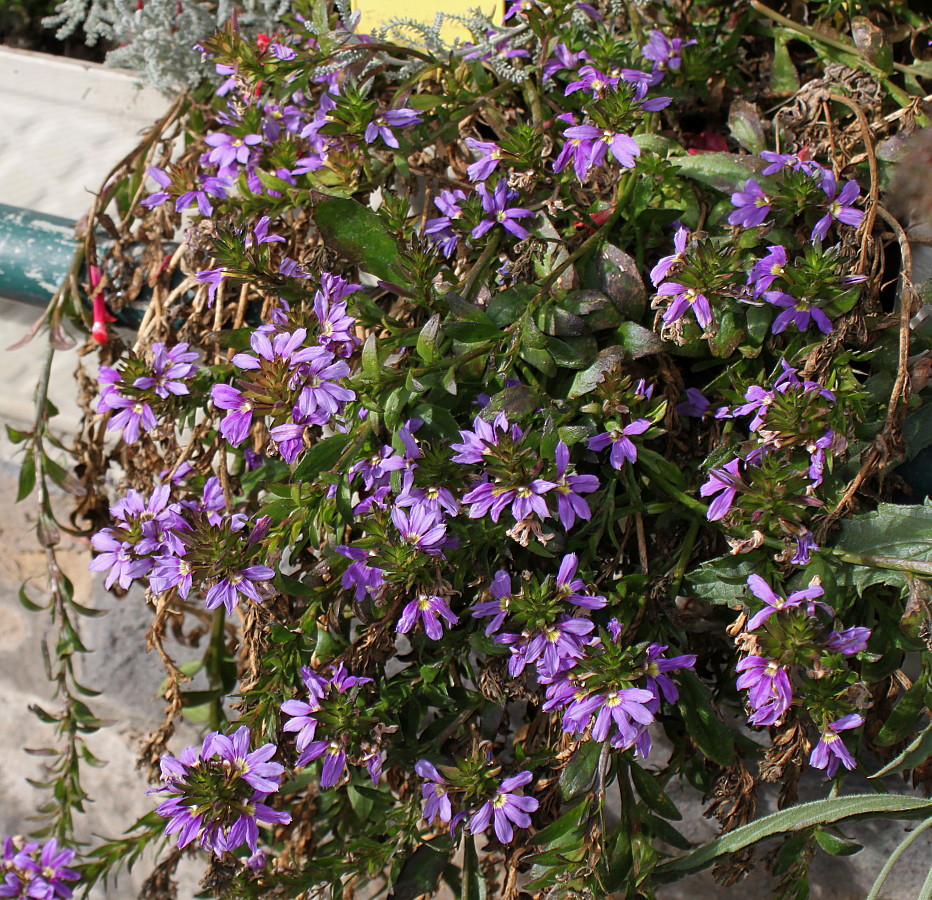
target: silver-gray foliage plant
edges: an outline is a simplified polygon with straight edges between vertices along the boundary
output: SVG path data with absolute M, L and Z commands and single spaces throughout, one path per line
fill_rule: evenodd
M 140 4 L 135 0 L 62 0 L 54 14 L 43 21 L 44 26 L 57 28 L 57 38 L 64 39 L 82 27 L 88 46 L 102 39 L 118 45 L 105 58 L 109 65 L 132 69 L 159 90 L 170 91 L 193 86 L 203 79 L 205 71 L 196 44 L 227 23 L 236 5 L 240 24 L 258 30 L 272 30 L 290 9 L 292 0 L 241 0 L 236 4 L 228 0 L 205 3 L 192 0 L 147 0 Z

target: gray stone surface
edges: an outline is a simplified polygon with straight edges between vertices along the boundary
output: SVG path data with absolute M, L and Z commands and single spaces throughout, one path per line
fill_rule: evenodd
M 92 196 L 111 167 L 138 142 L 139 133 L 167 110 L 168 100 L 155 89 L 141 87 L 132 73 L 89 63 L 0 46 L 0 202 L 77 220 L 86 213 Z

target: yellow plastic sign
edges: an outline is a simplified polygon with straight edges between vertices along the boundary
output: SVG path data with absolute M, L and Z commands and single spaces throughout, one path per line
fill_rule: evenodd
M 504 0 L 352 0 L 352 9 L 362 14 L 356 30 L 358 34 L 371 34 L 373 29 L 385 27 L 393 19 L 411 19 L 432 27 L 437 13 L 468 16 L 475 9 L 481 9 L 494 23 L 501 23 L 504 12 Z M 445 21 L 441 28 L 441 36 L 448 44 L 458 37 L 461 42 L 473 40 L 469 30 L 457 22 Z M 409 41 L 416 44 L 417 34 L 407 29 L 392 34 L 393 40 L 399 40 L 402 35 L 409 36 Z

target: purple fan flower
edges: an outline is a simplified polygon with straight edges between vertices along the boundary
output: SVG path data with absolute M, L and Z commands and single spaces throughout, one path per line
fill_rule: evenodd
M 326 350 L 343 359 L 350 357 L 360 342 L 355 333 L 356 320 L 347 313 L 347 305 L 343 297 L 360 289 L 361 285 L 348 283 L 342 278 L 332 279 L 343 283 L 339 287 L 339 295 L 324 289 L 324 280 L 322 276 L 322 288 L 315 293 L 313 308 L 318 322 L 318 343 Z
M 568 531 L 573 527 L 577 517 L 587 521 L 591 518 L 591 512 L 587 503 L 580 495 L 598 490 L 599 479 L 593 475 L 566 475 L 569 462 L 569 449 L 561 439 L 554 450 L 558 477 L 555 486 L 557 501 L 558 516 L 563 527 Z
M 710 401 L 703 395 L 701 391 L 695 388 L 686 388 L 686 400 L 681 402 L 676 406 L 676 410 L 681 416 L 703 418 L 710 408 Z
M 577 178 L 582 182 L 590 167 L 593 151 L 593 140 L 580 137 L 571 137 L 566 134 L 570 129 L 564 132 L 565 141 L 558 156 L 553 165 L 554 172 L 559 173 L 572 161 Z M 557 117 L 575 123 L 575 118 L 570 114 Z
M 591 142 L 591 149 L 587 168 L 603 166 L 609 150 L 620 165 L 625 168 L 634 168 L 641 149 L 630 135 L 606 129 L 601 129 L 591 125 L 577 125 L 564 130 L 564 136 L 571 139 L 577 139 L 583 142 Z
M 205 738 L 201 748 L 187 747 L 178 758 L 166 755 L 161 758 L 162 784 L 148 792 L 172 795 L 158 807 L 156 813 L 170 819 L 165 834 L 178 834 L 178 847 L 183 848 L 196 839 L 201 847 L 212 851 L 219 857 L 245 843 L 254 854 L 257 850 L 258 823 L 289 824 L 291 815 L 271 809 L 264 801 L 280 787 L 284 766 L 269 761 L 278 748 L 270 742 L 249 753 L 250 729 L 243 725 L 230 737 L 211 731 Z
M 80 879 L 80 872 L 67 867 L 75 860 L 75 852 L 66 848 L 59 849 L 57 840 L 53 838 L 44 845 L 17 836 L 5 838 L 0 871 L 5 876 L 4 883 L 0 885 L 0 898 L 15 898 L 19 900 L 55 900 L 59 898 L 66 900 L 74 895 L 72 889 L 66 882 Z
M 219 428 L 221 434 L 231 445 L 236 446 L 244 441 L 248 436 L 252 425 L 253 407 L 251 402 L 245 398 L 240 391 L 228 385 L 218 384 L 211 389 L 211 398 L 218 409 L 228 410 L 228 413 L 221 422 Z
M 770 151 L 761 151 L 760 155 L 768 164 L 762 171 L 762 175 L 767 176 L 778 172 L 785 168 L 797 171 L 803 171 L 813 174 L 823 172 L 822 167 L 817 163 L 811 160 L 803 160 L 799 156 L 790 154 L 781 154 Z
M 391 519 L 405 543 L 416 549 L 432 555 L 440 554 L 443 548 L 448 545 L 446 535 L 446 524 L 440 510 L 417 504 L 408 510 L 394 506 L 391 511 Z
M 750 724 L 762 726 L 775 724 L 787 710 L 792 700 L 792 691 L 786 670 L 775 661 L 751 654 L 736 665 L 736 671 L 742 673 L 736 683 L 737 688 L 749 690 L 749 701 L 753 711 L 748 720 Z
M 748 579 L 747 583 L 754 595 L 765 603 L 765 607 L 753 615 L 746 625 L 747 631 L 753 631 L 760 627 L 769 617 L 780 610 L 800 607 L 805 601 L 807 605 L 807 615 L 814 615 L 816 606 L 821 606 L 832 616 L 832 609 L 823 602 L 815 599 L 824 595 L 824 591 L 820 585 L 813 583 L 805 590 L 793 592 L 786 598 L 777 595 L 764 580 L 758 574 L 752 574 Z
M 763 295 L 765 300 L 775 306 L 783 308 L 774 321 L 772 328 L 774 334 L 782 333 L 792 322 L 800 332 L 808 330 L 812 320 L 823 334 L 830 334 L 833 330 L 832 322 L 822 309 L 815 305 L 807 298 L 798 299 L 779 290 L 767 291 Z
M 480 183 L 477 187 L 486 216 L 471 232 L 473 238 L 480 237 L 490 230 L 495 224 L 499 224 L 521 241 L 529 237 L 529 232 L 514 220 L 523 218 L 534 217 L 534 213 L 528 209 L 510 206 L 519 196 L 517 192 L 508 188 L 506 179 L 500 179 L 493 193 L 489 193 L 485 183 Z
M 386 110 L 376 116 L 366 127 L 364 137 L 367 144 L 371 144 L 380 135 L 386 145 L 394 149 L 399 149 L 399 142 L 391 129 L 396 128 L 406 128 L 411 127 L 421 122 L 420 114 L 416 110 L 408 108 Z
M 479 158 L 467 167 L 467 175 L 472 182 L 483 181 L 490 177 L 497 168 L 503 157 L 500 147 L 494 142 L 482 141 L 471 138 L 466 138 L 465 142 L 470 149 L 479 153 Z
M 794 555 L 791 559 L 791 563 L 795 565 L 807 565 L 810 561 L 811 553 L 819 549 L 818 545 L 811 531 L 804 529 L 796 538 L 796 547 Z
M 582 608 L 591 609 L 602 609 L 607 603 L 607 599 L 600 595 L 590 595 L 580 592 L 586 590 L 586 586 L 581 578 L 576 577 L 578 558 L 574 552 L 563 556 L 556 578 L 556 594 L 563 600 Z
M 112 410 L 120 410 L 108 420 L 107 431 L 123 429 L 122 439 L 126 444 L 134 444 L 138 439 L 141 431 L 148 433 L 156 428 L 158 422 L 150 405 L 141 399 L 124 397 L 115 391 L 101 396 L 101 400 Z
M 245 245 L 249 247 L 254 241 L 256 244 L 285 242 L 285 238 L 281 235 L 268 233 L 269 224 L 271 220 L 269 216 L 262 216 L 255 225 L 252 232 L 246 235 Z
M 607 75 L 588 63 L 579 69 L 579 79 L 568 84 L 564 92 L 566 96 L 579 90 L 586 92 L 592 97 L 598 99 L 604 97 L 607 92 L 616 90 L 620 78 Z
M 708 508 L 707 517 L 710 521 L 716 521 L 721 519 L 730 511 L 738 492 L 744 490 L 745 486 L 740 477 L 739 470 L 741 463 L 740 457 L 735 459 L 721 467 L 713 468 L 709 473 L 709 480 L 700 487 L 700 496 L 707 497 L 718 494 Z
M 236 169 L 236 164 L 245 165 L 249 160 L 252 152 L 250 148 L 254 147 L 262 143 L 262 137 L 258 134 L 247 134 L 241 137 L 235 137 L 222 132 L 215 132 L 207 135 L 204 140 L 212 149 L 206 155 L 206 161 L 211 164 L 216 165 L 222 170 L 229 168 Z
M 673 268 L 684 260 L 685 251 L 690 232 L 687 228 L 680 226 L 674 236 L 674 254 L 662 257 L 650 272 L 650 278 L 655 287 L 659 285 L 671 270 Z
M 466 199 L 465 194 L 461 189 L 441 191 L 440 197 L 434 199 L 434 203 L 443 214 L 439 217 L 429 219 L 425 222 L 424 233 L 439 244 L 441 250 L 447 257 L 454 252 L 459 240 L 459 235 L 452 227 L 454 221 L 460 217 L 462 212 L 461 203 Z
M 661 656 L 669 647 L 657 643 L 653 643 L 648 646 L 644 665 L 646 677 L 646 689 L 652 693 L 657 701 L 664 700 L 669 703 L 675 703 L 679 696 L 678 689 L 672 679 L 666 673 L 686 668 L 693 669 L 697 658 L 695 654 L 688 654 L 667 658 Z
M 417 598 L 406 605 L 398 622 L 396 629 L 398 633 L 407 633 L 412 629 L 419 618 L 426 634 L 433 640 L 439 640 L 443 635 L 443 625 L 440 618 L 445 619 L 450 626 L 457 624 L 458 618 L 450 609 L 444 598 L 436 595 L 420 594 Z
M 147 390 L 151 389 L 160 397 L 164 399 L 172 395 L 185 395 L 189 393 L 187 386 L 180 380 L 188 378 L 196 372 L 198 367 L 192 364 L 197 358 L 197 352 L 188 350 L 188 343 L 182 342 L 167 350 L 163 342 L 153 342 L 151 349 L 151 376 L 141 376 L 134 381 L 133 387 Z
M 854 655 L 867 649 L 867 642 L 871 633 L 870 628 L 856 626 L 844 630 L 831 632 L 826 642 L 826 649 L 848 656 Z
M 731 201 L 737 208 L 729 216 L 729 223 L 747 228 L 754 227 L 762 224 L 770 213 L 772 206 L 772 198 L 765 193 L 757 181 L 751 179 L 746 182 L 743 191 L 739 191 L 732 194 Z
M 513 825 L 523 829 L 531 825 L 530 814 L 538 809 L 540 803 L 534 798 L 520 795 L 514 792 L 533 780 L 532 772 L 524 771 L 503 781 L 492 799 L 482 804 L 469 820 L 469 831 L 473 834 L 483 833 L 494 822 L 495 833 L 501 843 L 510 843 L 514 837 Z
M 654 695 L 651 691 L 637 688 L 625 688 L 607 692 L 604 696 L 600 696 L 601 705 L 596 715 L 592 730 L 592 739 L 598 741 L 604 741 L 608 736 L 613 723 L 618 730 L 609 743 L 615 749 L 628 749 L 636 744 L 641 730 L 634 722 L 645 728 L 652 722 L 654 717 L 648 705 L 654 701 Z
M 415 764 L 415 772 L 428 783 L 421 786 L 421 791 L 424 802 L 423 817 L 430 824 L 437 820 L 443 823 L 449 823 L 453 817 L 452 808 L 446 783 L 433 764 L 426 760 L 422 759 Z
M 864 212 L 855 208 L 851 205 L 861 192 L 857 182 L 851 180 L 847 181 L 839 193 L 837 189 L 837 183 L 834 175 L 830 170 L 826 170 L 821 183 L 828 201 L 826 214 L 814 226 L 812 234 L 812 240 L 824 240 L 829 228 L 833 222 L 839 221 L 854 227 L 859 227 L 864 217 Z
M 633 463 L 637 460 L 637 447 L 630 439 L 629 435 L 638 435 L 647 431 L 651 424 L 649 420 L 643 418 L 639 418 L 620 429 L 613 429 L 590 438 L 588 442 L 588 450 L 599 451 L 611 444 L 610 462 L 613 467 L 620 470 L 626 461 Z
M 341 545 L 336 548 L 340 554 L 353 560 L 341 578 L 341 586 L 345 589 L 353 588 L 357 602 L 365 598 L 367 593 L 374 595 L 384 583 L 383 570 L 374 566 L 368 566 L 365 561 L 370 555 L 368 551 L 356 548 Z
M 157 593 L 161 593 L 174 587 L 178 587 L 178 594 L 186 600 L 192 587 L 193 577 L 193 568 L 183 557 L 173 556 L 160 556 L 155 559 L 149 579 L 151 589 Z
M 227 191 L 232 189 L 233 183 L 230 178 L 223 176 L 201 176 L 200 178 L 202 187 L 189 190 L 181 194 L 176 200 L 175 206 L 176 212 L 180 212 L 195 203 L 202 216 L 209 217 L 213 212 L 213 206 L 207 196 L 223 199 L 227 197 Z
M 133 553 L 133 544 L 115 539 L 111 529 L 104 529 L 91 537 L 91 544 L 98 553 L 88 566 L 90 571 L 107 572 L 105 587 L 109 589 L 114 582 L 118 582 L 119 586 L 125 590 L 129 588 L 133 580 L 146 574 L 152 567 L 153 563 L 151 559 L 138 557 Z
M 564 662 L 581 659 L 584 654 L 582 638 L 593 630 L 595 624 L 589 619 L 562 614 L 552 623 L 534 632 L 525 632 L 520 635 L 504 633 L 496 635 L 496 643 L 509 645 L 511 652 L 508 668 L 509 675 L 514 678 L 520 676 L 528 664 L 537 663 L 539 675 L 548 679 L 554 677 L 564 666 Z
M 313 356 L 299 366 L 297 370 L 303 381 L 296 408 L 301 417 L 309 424 L 323 425 L 342 410 L 345 403 L 354 399 L 356 395 L 354 391 L 336 382 L 350 374 L 349 365 L 342 359 L 337 359 L 331 352 L 316 347 L 309 349 Z
M 490 587 L 490 591 L 495 600 L 482 602 L 474 605 L 471 609 L 471 617 L 476 618 L 487 616 L 493 616 L 485 631 L 486 636 L 493 634 L 501 627 L 508 614 L 512 592 L 510 575 L 504 570 L 499 570 L 494 576 Z
M 550 513 L 543 495 L 556 487 L 555 483 L 542 479 L 536 479 L 525 485 L 510 486 L 497 483 L 482 482 L 462 497 L 463 504 L 469 506 L 468 513 L 469 518 L 480 518 L 488 514 L 493 522 L 498 522 L 500 515 L 507 507 L 511 506 L 511 513 L 518 522 L 533 514 L 542 519 L 549 517 Z
M 579 62 L 590 58 L 585 50 L 576 53 L 572 51 L 562 42 L 558 42 L 553 48 L 554 55 L 545 62 L 542 69 L 542 77 L 545 81 L 553 76 L 558 71 L 574 68 Z
M 452 443 L 449 448 L 458 452 L 452 457 L 452 461 L 462 464 L 478 464 L 484 462 L 485 456 L 490 452 L 491 448 L 499 445 L 499 433 L 509 433 L 513 441 L 517 441 L 523 434 L 518 426 L 514 425 L 509 428 L 508 422 L 504 413 L 498 413 L 492 423 L 487 422 L 479 416 L 475 417 L 473 424 L 473 432 L 460 430 L 461 443 Z
M 753 293 L 755 297 L 769 290 L 774 281 L 783 275 L 787 262 L 787 254 L 785 248 L 781 245 L 773 245 L 767 254 L 752 267 L 747 284 L 753 286 Z
M 323 758 L 320 786 L 325 789 L 334 786 L 342 779 L 346 766 L 350 734 L 344 731 L 343 726 L 334 724 L 333 710 L 328 710 L 327 695 L 333 691 L 340 693 L 348 693 L 363 684 L 370 683 L 372 679 L 349 675 L 342 663 L 331 668 L 331 677 L 327 680 L 306 667 L 301 668 L 302 679 L 308 691 L 309 701 L 287 700 L 280 709 L 290 717 L 282 730 L 299 732 L 295 743 L 300 752 L 296 765 L 303 766 L 317 759 Z M 361 759 L 353 760 L 365 765 L 375 786 L 381 770 L 381 759 L 376 746 L 363 741 Z M 315 739 L 324 722 L 331 729 L 336 728 L 340 731 L 330 739 Z
M 833 778 L 841 763 L 848 770 L 855 769 L 856 762 L 840 736 L 840 732 L 858 727 L 863 724 L 864 718 L 857 714 L 849 714 L 838 719 L 827 726 L 823 731 L 820 739 L 810 756 L 810 764 L 816 769 L 825 769 L 827 778 Z
M 677 71 L 682 65 L 682 48 L 698 43 L 695 39 L 686 41 L 681 38 L 668 39 L 661 31 L 654 29 L 649 35 L 647 44 L 642 48 L 642 55 L 653 63 L 652 79 L 651 84 L 658 84 L 667 71 Z
M 208 590 L 205 600 L 206 609 L 214 609 L 223 604 L 230 615 L 238 603 L 241 595 L 261 604 L 262 598 L 255 585 L 263 583 L 274 577 L 274 571 L 270 568 L 261 564 L 245 567 L 234 573 L 223 578 Z
M 171 178 L 163 169 L 153 166 L 146 169 L 146 174 L 155 181 L 162 189 L 170 187 L 172 183 Z M 153 208 L 158 206 L 165 202 L 170 197 L 170 193 L 166 190 L 151 192 L 140 204 L 147 208 Z
M 658 287 L 656 292 L 658 296 L 673 296 L 674 300 L 663 315 L 663 323 L 670 324 L 678 320 L 685 314 L 687 310 L 692 309 L 698 323 L 704 329 L 712 323 L 712 315 L 711 306 L 707 297 L 696 288 L 691 288 L 675 282 L 665 282 Z

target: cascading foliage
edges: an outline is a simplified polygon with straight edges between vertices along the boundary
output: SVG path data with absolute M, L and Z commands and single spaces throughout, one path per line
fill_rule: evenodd
M 894 465 L 929 444 L 923 380 L 907 364 L 929 350 L 928 329 L 909 327 L 918 297 L 905 269 L 896 291 L 884 234 L 903 237 L 902 225 L 879 201 L 878 138 L 925 118 L 887 69 L 852 42 L 846 51 L 756 2 L 744 13 L 705 3 L 684 6 L 521 0 L 460 45 L 393 43 L 357 35 L 322 4 L 301 3 L 275 34 L 250 36 L 233 23 L 200 44 L 210 85 L 183 97 L 104 188 L 122 223 L 106 253 L 86 242 L 96 291 L 119 312 L 147 285 L 152 294 L 137 334 L 112 333 L 95 303 L 99 374 L 84 393 L 85 425 L 73 448 L 84 485 L 78 513 L 92 523 L 93 569 L 152 622 L 148 640 L 166 664 L 166 720 L 144 746 L 157 805 L 126 837 L 85 850 L 80 867 L 88 886 L 153 843 L 166 854 L 150 885 L 166 892 L 181 849 L 205 857 L 205 889 L 220 897 L 343 896 L 370 881 L 391 897 L 430 895 L 444 882 L 460 897 L 635 897 L 713 863 L 728 884 L 752 866 L 751 845 L 762 838 L 790 834 L 770 863 L 780 896 L 804 897 L 814 851 L 852 852 L 834 823 L 853 814 L 929 815 L 929 804 L 910 798 L 839 798 L 792 818 L 803 773 L 843 795 L 847 771 L 909 771 L 926 784 L 932 508 L 883 502 L 904 497 Z M 668 788 L 682 780 L 708 796 L 727 841 L 690 851 Z M 752 833 L 759 784 L 781 784 L 781 811 Z M 776 96 L 792 111 L 815 103 L 825 116 L 764 118 L 750 100 Z M 205 726 L 203 744 L 181 748 L 171 737 L 179 715 Z M 207 643 L 200 662 L 176 666 L 167 629 L 183 644 Z M 876 16 L 919 33 L 915 15 L 897 6 Z M 898 64 L 919 85 L 929 65 L 905 55 Z M 822 68 L 827 45 L 859 79 Z M 52 810 L 50 829 L 67 841 L 70 816 Z M 53 309 L 86 316 L 66 289 Z M 808 41 L 814 56 L 789 55 L 787 37 Z M 120 496 L 107 496 L 107 476 L 118 475 Z

